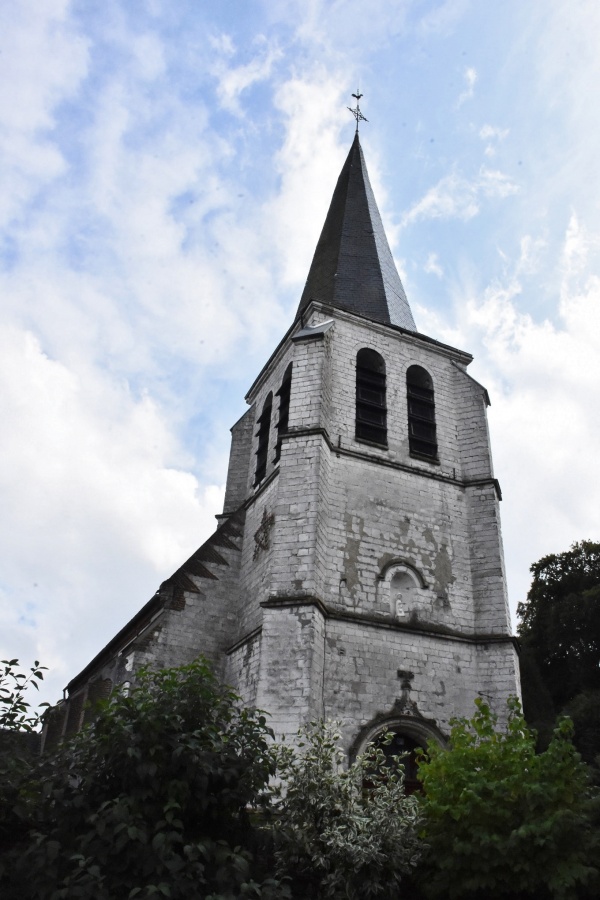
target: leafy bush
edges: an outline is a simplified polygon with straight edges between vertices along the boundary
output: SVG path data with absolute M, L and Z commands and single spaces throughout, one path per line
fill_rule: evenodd
M 420 761 L 419 775 L 425 790 L 425 834 L 429 847 L 420 880 L 429 897 L 464 898 L 528 897 L 545 898 L 574 898 L 582 885 L 589 885 L 592 897 L 599 885 L 596 865 L 598 836 L 590 826 L 590 792 L 586 768 L 571 743 L 572 727 L 568 719 L 560 721 L 546 752 L 535 754 L 535 733 L 528 728 L 516 699 L 509 701 L 509 720 L 505 731 L 497 730 L 497 719 L 483 701 L 477 699 L 474 718 L 454 720 L 448 750 L 431 743 Z
M 20 669 L 18 659 L 0 660 L 0 850 L 26 833 L 27 825 L 18 814 L 20 784 L 29 771 L 35 759 L 35 755 L 39 748 L 39 735 L 36 731 L 40 725 L 40 714 L 34 711 L 26 696 L 28 689 L 32 687 L 38 690 L 38 682 L 42 680 L 44 668 L 36 661 L 26 673 Z M 40 707 L 48 706 L 42 703 Z
M 297 898 L 342 898 L 356 900 L 378 897 L 384 900 L 403 897 L 406 877 L 413 873 L 422 851 L 422 843 L 417 836 L 420 820 L 417 798 L 405 796 L 402 767 L 396 758 L 394 768 L 390 768 L 382 750 L 373 745 L 348 768 L 344 767 L 345 755 L 339 745 L 340 735 L 334 726 L 319 721 L 298 732 L 300 753 L 282 747 L 280 753 L 279 773 L 285 784 L 276 808 L 274 824 L 278 875 L 290 875 Z
M 37 660 L 27 673 L 19 671 L 19 659 L 0 660 L 0 730 L 34 732 L 40 723 L 40 714 L 31 712 L 31 705 L 25 696 L 28 688 L 33 687 L 39 691 L 38 681 L 43 680 L 43 672 L 45 668 Z
M 250 820 L 251 811 L 263 802 L 263 790 L 276 769 L 271 735 L 263 714 L 240 707 L 236 695 L 219 684 L 206 662 L 199 661 L 183 668 L 139 672 L 137 684 L 129 691 L 121 689 L 99 704 L 95 721 L 37 767 L 21 788 L 21 803 L 35 826 L 27 841 L 19 841 L 4 857 L 4 897 L 27 897 L 38 900 L 81 897 L 99 899 L 160 897 L 211 900 L 222 898 L 286 896 L 285 888 L 268 878 L 261 884 L 254 879 L 257 833 Z

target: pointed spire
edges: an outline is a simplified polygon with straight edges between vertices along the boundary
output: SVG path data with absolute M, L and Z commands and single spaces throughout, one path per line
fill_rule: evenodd
M 312 299 L 364 316 L 372 320 L 416 331 L 416 326 L 388 244 L 370 183 L 358 133 L 356 133 L 351 149 L 339 177 L 321 235 L 313 259 L 297 313 L 297 318 Z

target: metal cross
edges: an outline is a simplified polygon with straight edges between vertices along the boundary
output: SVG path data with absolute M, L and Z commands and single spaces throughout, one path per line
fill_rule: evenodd
M 359 126 L 359 121 L 363 121 L 367 122 L 369 120 L 361 113 L 360 109 L 359 102 L 363 95 L 357 91 L 358 92 L 351 95 L 356 99 L 356 108 L 346 107 L 352 113 L 356 120 L 356 131 L 358 134 Z

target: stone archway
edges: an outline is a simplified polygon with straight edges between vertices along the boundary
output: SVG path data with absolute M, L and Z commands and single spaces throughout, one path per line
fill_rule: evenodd
M 381 718 L 362 729 L 349 752 L 351 761 L 366 750 L 368 744 L 380 744 L 386 758 L 390 759 L 394 756 L 405 756 L 403 763 L 405 770 L 405 786 L 407 794 L 411 794 L 421 789 L 420 783 L 417 778 L 417 766 L 416 752 L 418 748 L 426 748 L 428 740 L 432 740 L 443 747 L 447 745 L 446 738 L 433 722 L 425 719 L 418 714 L 414 715 L 393 715 Z M 388 743 L 383 744 L 384 736 L 389 733 L 393 736 Z

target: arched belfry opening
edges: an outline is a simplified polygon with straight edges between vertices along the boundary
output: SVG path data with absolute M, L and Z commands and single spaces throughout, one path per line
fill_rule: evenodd
M 433 382 L 430 374 L 421 365 L 413 365 L 408 368 L 406 377 L 407 389 L 409 448 L 411 455 L 437 461 L 438 457 L 438 449 L 436 431 L 434 393 Z
M 358 351 L 356 362 L 356 440 L 366 441 L 382 445 L 387 445 L 386 371 L 385 362 L 382 356 L 372 349 L 364 348 Z
M 267 467 L 267 462 L 271 423 L 271 417 L 273 398 L 272 392 L 269 392 L 265 400 L 261 414 L 257 421 L 258 429 L 256 433 L 258 440 L 256 452 L 256 465 L 254 483 L 255 487 L 265 478 Z

